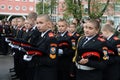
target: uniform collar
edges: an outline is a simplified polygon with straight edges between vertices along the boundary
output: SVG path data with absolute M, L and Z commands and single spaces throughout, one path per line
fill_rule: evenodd
M 107 40 L 111 40 L 109 39 L 115 34 L 111 34 L 107 39 Z
M 67 32 L 66 30 L 65 32 L 64 32 L 61 34 L 59 34 L 63 37 Z
M 93 35 L 95 36 L 87 37 L 86 37 L 88 41 L 97 35 Z
M 46 31 L 41 33 L 41 37 L 42 37 L 49 31 L 51 30 L 49 29 L 47 30 Z

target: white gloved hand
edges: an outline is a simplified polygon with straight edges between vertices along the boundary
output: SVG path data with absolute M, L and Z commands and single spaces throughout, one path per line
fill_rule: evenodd
M 58 54 L 63 54 L 63 49 L 58 49 Z
M 31 55 L 27 55 L 26 53 L 23 57 L 23 60 L 27 61 L 31 61 L 33 56 Z
M 12 41 L 8 40 L 8 38 L 5 38 L 5 41 L 9 43 L 10 42 Z

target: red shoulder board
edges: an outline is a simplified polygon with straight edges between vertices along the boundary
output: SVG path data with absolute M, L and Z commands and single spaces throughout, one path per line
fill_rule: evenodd
M 76 36 L 80 36 L 77 32 Z
M 115 40 L 119 40 L 120 39 L 116 36 L 112 38 Z
M 73 35 L 70 33 L 66 34 L 71 37 Z
M 50 36 L 48 37 L 54 37 L 54 35 L 51 31 L 48 35 Z
M 104 42 L 106 40 L 100 37 L 98 37 L 98 39 L 99 41 Z

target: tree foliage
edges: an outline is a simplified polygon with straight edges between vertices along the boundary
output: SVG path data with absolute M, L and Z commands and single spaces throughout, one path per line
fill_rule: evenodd
M 107 7 L 109 4 L 110 0 L 107 0 L 107 2 L 103 4 L 99 1 L 101 0 L 88 0 L 88 16 L 93 19 L 96 19 L 101 17 L 104 13 L 107 8 Z
M 38 14 L 45 14 L 43 13 L 48 14 L 49 13 L 48 9 L 49 7 L 48 3 L 38 2 L 36 5 L 36 10 Z
M 57 2 L 56 4 L 56 0 L 50 0 L 50 6 L 49 4 L 50 14 L 53 14 L 53 12 L 55 9 Z
M 66 11 L 64 13 L 65 18 L 66 17 L 70 17 L 67 15 L 73 16 L 73 18 L 76 18 L 80 20 L 82 17 L 82 9 L 81 0 L 65 0 L 66 4 Z
M 52 14 L 55 6 L 56 6 L 56 0 L 49 0 L 46 2 L 42 0 L 42 1 L 37 3 L 36 6 L 36 12 L 39 14 Z
M 106 3 L 101 3 L 101 0 L 88 0 L 88 13 L 85 15 L 89 15 L 87 16 L 93 19 L 99 18 L 103 15 L 109 4 L 110 0 L 107 0 Z M 70 17 L 71 15 L 75 18 L 78 18 L 80 20 L 83 16 L 85 13 L 83 13 L 85 10 L 82 5 L 82 0 L 65 0 L 66 2 L 67 8 L 65 13 L 67 17 L 69 13 Z

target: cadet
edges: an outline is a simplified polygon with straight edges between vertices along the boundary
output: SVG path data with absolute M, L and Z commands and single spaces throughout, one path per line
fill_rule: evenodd
M 95 20 L 89 20 L 89 21 L 84 24 L 86 24 L 83 29 L 84 31 L 84 36 L 83 36 L 80 38 L 79 39 L 77 46 L 78 45 L 75 55 L 74 59 L 73 57 L 73 63 L 74 61 L 77 68 L 76 73 L 76 80 L 102 80 L 102 71 L 105 66 L 106 66 L 103 60 L 103 51 L 106 52 L 106 48 L 105 41 L 103 38 L 99 37 L 99 33 L 98 35 L 100 28 L 99 23 Z
M 38 41 L 38 38 L 41 34 L 41 32 L 39 32 L 36 26 L 36 24 L 37 14 L 34 12 L 30 12 L 27 17 L 27 21 L 29 22 L 27 22 L 29 26 L 29 28 L 25 38 L 24 37 L 25 41 L 26 41 L 31 44 L 34 45 L 36 45 Z M 32 61 L 27 61 L 27 65 L 26 74 L 26 80 L 33 80 L 35 71 L 35 64 L 36 64 L 34 59 L 30 60 Z M 31 28 L 30 29 L 30 27 L 31 27 Z
M 16 32 L 17 28 L 17 17 L 15 18 L 13 18 L 11 22 L 11 28 L 12 36 L 15 37 L 16 37 L 16 34 L 17 30 Z
M 67 29 L 68 25 L 66 21 L 67 20 L 62 19 L 60 20 L 59 20 L 57 24 L 58 30 L 57 36 L 56 36 L 58 43 L 58 49 L 59 47 L 58 54 L 58 63 L 57 64 L 58 68 L 57 66 L 58 70 L 58 80 L 70 80 L 70 69 L 72 58 L 74 54 L 74 50 L 72 48 L 71 37 L 72 35 L 68 33 Z
M 76 27 L 78 27 L 73 23 L 72 22 L 68 28 L 68 32 L 71 34 L 71 38 L 72 48 L 74 51 L 73 55 L 72 56 L 74 57 L 75 52 L 77 45 L 78 38 L 80 37 L 80 33 L 79 35 L 76 31 Z M 76 68 L 74 65 L 74 63 L 73 65 L 71 61 L 71 71 L 70 72 L 71 80 L 75 80 L 75 72 L 76 74 L 75 70 L 76 71 L 75 67 Z
M 12 52 L 16 53 L 14 55 L 14 60 L 15 70 L 16 74 L 10 76 L 14 79 L 20 77 L 21 77 L 21 68 L 22 64 L 21 66 L 21 60 L 23 56 L 20 54 L 19 50 L 15 50 Z M 22 40 L 23 32 L 25 31 L 24 28 L 25 30 L 24 25 L 24 18 L 21 17 L 17 18 L 17 24 L 16 37 L 14 38 Z
M 119 67 L 119 61 L 116 59 L 120 57 L 118 57 L 117 44 L 118 46 L 117 41 L 119 41 L 119 39 L 116 35 L 115 37 L 114 31 L 115 32 L 114 28 L 109 24 L 107 24 L 103 26 L 101 30 L 102 34 L 103 37 L 107 39 L 108 51 L 108 55 L 107 53 L 108 59 L 106 60 L 107 66 L 104 70 L 103 76 L 103 80 L 119 80 L 119 70 L 120 72 Z M 112 76 L 113 75 L 115 76 Z
M 35 48 L 36 48 L 41 51 L 42 56 L 37 55 L 32 57 L 34 58 L 36 62 L 35 61 L 36 65 L 35 68 L 35 72 L 34 79 L 32 80 L 57 80 L 57 73 L 56 69 L 57 57 L 56 52 L 57 54 L 57 46 L 56 42 L 57 43 L 53 32 L 49 29 L 50 19 L 48 15 L 42 14 L 44 15 L 41 15 L 37 17 L 37 22 L 36 20 L 37 24 L 37 28 L 41 33 L 41 34 L 38 38 L 39 41 L 38 42 Z
M 116 27 L 115 31 L 115 35 L 119 37 L 120 39 L 120 24 Z

